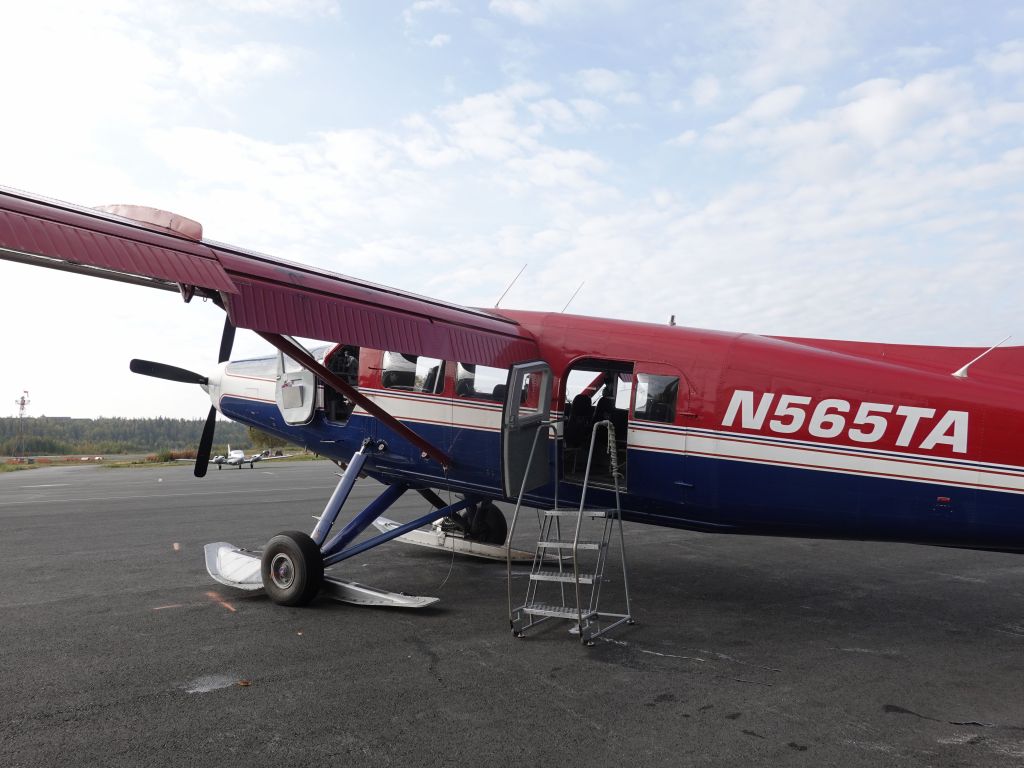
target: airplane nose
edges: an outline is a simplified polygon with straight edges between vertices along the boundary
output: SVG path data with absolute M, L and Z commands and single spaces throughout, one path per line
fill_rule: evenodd
M 216 407 L 219 403 L 221 391 L 221 384 L 223 376 L 227 363 L 221 363 L 207 375 L 207 384 L 201 385 L 210 397 L 212 404 Z

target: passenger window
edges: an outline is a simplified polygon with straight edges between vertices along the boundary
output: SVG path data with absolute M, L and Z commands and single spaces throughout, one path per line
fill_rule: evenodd
M 648 374 L 638 374 L 637 383 L 636 398 L 633 415 L 634 419 L 667 423 L 674 423 L 679 381 L 677 377 Z
M 456 384 L 456 394 L 461 397 L 489 400 L 504 404 L 508 377 L 508 370 L 479 365 L 459 363 L 457 367 Z
M 384 388 L 427 393 L 436 393 L 443 390 L 444 380 L 444 368 L 443 361 L 433 358 L 385 351 L 383 358 L 382 384 Z

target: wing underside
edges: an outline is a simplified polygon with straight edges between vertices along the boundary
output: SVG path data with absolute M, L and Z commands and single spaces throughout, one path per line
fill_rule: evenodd
M 235 326 L 265 333 L 293 335 L 500 367 L 539 357 L 534 338 L 513 321 L 478 310 L 457 306 L 209 241 L 195 239 L 103 212 L 0 189 L 0 258 L 179 292 L 188 299 L 195 295 L 211 297 L 223 306 Z

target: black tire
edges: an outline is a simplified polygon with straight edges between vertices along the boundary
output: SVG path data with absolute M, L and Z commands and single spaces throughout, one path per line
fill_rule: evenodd
M 504 544 L 508 534 L 507 523 L 504 515 L 498 507 L 491 501 L 480 502 L 475 514 L 471 519 L 468 537 L 472 540 L 487 544 L 500 545 Z
M 296 531 L 284 531 L 273 537 L 264 549 L 261 560 L 261 571 L 264 588 L 271 600 L 279 605 L 300 606 L 309 603 L 317 594 L 323 581 L 324 566 L 320 549 L 307 534 Z

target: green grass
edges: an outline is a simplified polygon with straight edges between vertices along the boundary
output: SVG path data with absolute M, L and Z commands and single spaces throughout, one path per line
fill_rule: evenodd
M 16 471 L 36 469 L 42 466 L 46 466 L 47 465 L 35 464 L 22 464 L 0 463 L 0 473 L 5 472 L 12 472 Z
M 192 466 L 192 462 L 186 461 L 171 461 L 167 462 L 149 461 L 141 459 L 130 461 L 105 461 L 99 465 L 105 468 L 116 469 L 128 468 L 132 469 L 147 468 L 163 468 L 181 466 Z M 276 464 L 282 462 L 311 461 L 321 460 L 330 461 L 324 457 L 312 454 L 298 454 L 285 458 L 275 459 L 268 464 Z M 210 470 L 215 469 L 211 461 Z M 264 462 L 257 462 L 258 467 Z

